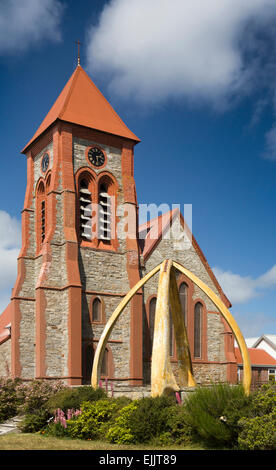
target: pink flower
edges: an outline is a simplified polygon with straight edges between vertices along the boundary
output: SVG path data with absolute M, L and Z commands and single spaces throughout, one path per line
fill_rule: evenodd
M 179 403 L 177 404 L 181 404 L 181 398 L 179 392 L 175 392 L 177 402 Z

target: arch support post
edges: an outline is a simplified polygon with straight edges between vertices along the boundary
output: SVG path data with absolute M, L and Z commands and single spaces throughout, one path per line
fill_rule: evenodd
M 246 396 L 250 394 L 251 378 L 251 367 L 249 355 L 244 338 L 235 320 L 221 299 L 203 282 L 195 275 L 180 264 L 170 260 L 166 260 L 157 266 L 139 281 L 135 285 L 121 301 L 106 324 L 96 350 L 92 371 L 91 384 L 93 388 L 97 388 L 100 376 L 100 370 L 106 345 L 115 324 L 125 307 L 144 284 L 160 270 L 155 318 L 152 360 L 151 387 L 151 396 L 157 396 L 170 391 L 180 390 L 172 371 L 170 360 L 169 343 L 170 315 L 170 304 L 173 324 L 175 328 L 175 335 L 177 347 L 178 362 L 180 373 L 180 385 L 192 387 L 196 385 L 193 375 L 188 339 L 183 317 L 175 275 L 175 269 L 184 274 L 202 290 L 219 310 L 233 332 L 241 352 L 244 369 L 243 385 Z
M 179 383 L 180 387 L 195 387 L 196 383 L 193 374 L 192 362 L 191 357 L 189 345 L 188 337 L 183 315 L 179 296 L 179 292 L 177 286 L 175 272 L 175 268 L 172 266 L 170 274 L 170 300 L 172 319 L 174 327 L 175 338 L 177 350 L 178 365 L 179 371 Z
M 151 394 L 153 397 L 162 395 L 164 393 L 172 391 L 178 391 L 179 389 L 172 371 L 170 360 L 170 307 L 169 303 L 170 273 L 172 265 L 172 260 L 165 260 L 161 266 L 159 277 L 157 300 L 155 314 L 154 330 L 152 354 L 151 377 Z

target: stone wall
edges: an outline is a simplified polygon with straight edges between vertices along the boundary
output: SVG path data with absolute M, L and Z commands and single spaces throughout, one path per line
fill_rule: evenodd
M 200 383 L 206 383 L 217 380 L 226 381 L 226 375 L 224 335 L 224 327 L 220 313 L 213 303 L 201 289 L 194 284 L 192 300 L 195 302 L 198 298 L 206 306 L 207 326 L 206 324 L 207 357 L 204 362 L 199 359 L 193 360 L 194 373 L 196 381 Z M 195 247 L 191 244 L 185 244 L 185 249 L 179 249 L 179 233 L 183 230 L 180 224 L 180 219 L 176 217 L 171 226 L 157 245 L 144 264 L 144 268 L 142 272 L 143 276 L 161 262 L 165 259 L 171 258 L 184 266 L 198 277 L 219 296 L 220 295 L 216 286 L 210 276 Z M 156 274 L 144 287 L 144 300 L 147 306 L 149 297 L 157 294 L 159 274 Z M 150 372 L 150 362 L 144 361 L 144 376 L 146 381 L 149 382 Z M 177 376 L 175 359 L 172 363 L 172 368 Z M 190 345 L 193 339 L 189 333 L 189 324 L 188 331 Z M 144 325 L 146 325 L 146 311 L 144 311 Z
M 11 373 L 11 339 L 8 339 L 8 340 L 1 344 L 0 347 L 0 377 L 10 377 Z

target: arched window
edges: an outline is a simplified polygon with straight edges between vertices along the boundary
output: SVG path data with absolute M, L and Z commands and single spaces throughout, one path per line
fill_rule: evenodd
M 149 304 L 149 321 L 150 339 L 150 356 L 152 353 L 153 341 L 154 331 L 155 315 L 156 305 L 156 301 L 157 301 L 156 297 L 152 297 Z
M 194 357 L 196 358 L 200 358 L 202 354 L 202 317 L 203 307 L 201 303 L 197 302 L 194 309 Z
M 101 322 L 102 320 L 102 304 L 101 300 L 97 297 L 93 300 L 92 305 L 92 322 Z
M 46 208 L 45 201 L 44 199 L 41 203 L 41 243 L 43 243 L 45 239 L 45 235 L 46 219 Z
M 185 325 L 186 327 L 187 325 L 187 319 L 188 301 L 188 287 L 186 283 L 182 283 L 179 288 L 180 303 L 181 303 L 182 312 Z
M 92 194 L 89 188 L 89 179 L 86 177 L 81 177 L 79 185 L 79 199 L 80 229 L 81 239 L 91 241 L 92 237 Z
M 108 349 L 106 348 L 104 352 L 101 368 L 101 376 L 108 376 Z
M 45 186 L 43 181 L 40 181 L 37 190 L 36 210 L 37 214 L 36 213 L 37 221 L 37 250 L 39 251 L 45 239 L 46 231 L 46 205 L 45 190 Z
M 108 185 L 105 183 L 101 183 L 99 189 L 99 222 L 98 239 L 107 242 L 111 241 L 111 197 L 108 193 Z

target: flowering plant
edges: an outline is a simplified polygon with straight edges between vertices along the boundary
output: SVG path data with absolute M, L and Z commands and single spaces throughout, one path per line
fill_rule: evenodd
M 65 413 L 62 409 L 58 408 L 55 412 L 54 423 L 59 423 L 65 428 L 67 428 L 67 421 L 73 419 L 73 418 L 78 416 L 81 414 L 81 410 L 68 409 Z

